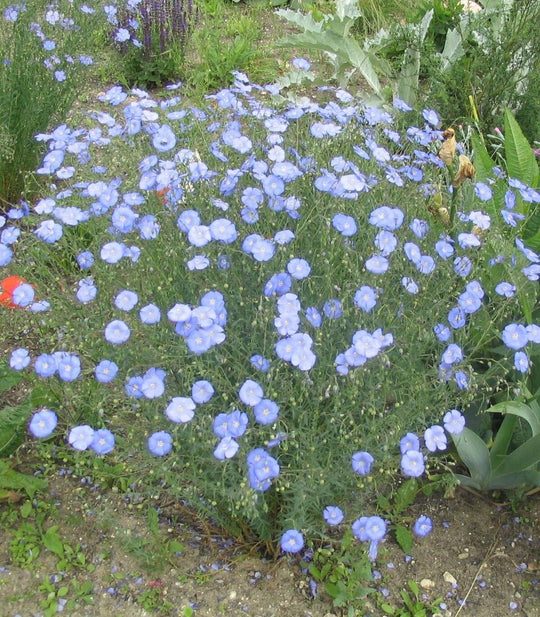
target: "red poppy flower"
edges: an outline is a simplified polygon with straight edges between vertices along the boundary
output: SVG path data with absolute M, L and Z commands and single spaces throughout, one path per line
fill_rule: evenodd
M 0 281 L 0 288 L 2 291 L 0 294 L 0 304 L 1 304 L 9 308 L 18 308 L 13 302 L 13 293 L 16 288 L 20 285 L 27 282 L 26 279 L 20 277 L 15 275 L 12 275 Z

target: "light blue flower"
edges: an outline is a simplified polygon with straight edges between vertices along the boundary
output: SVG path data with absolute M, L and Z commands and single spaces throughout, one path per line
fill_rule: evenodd
M 94 435 L 94 430 L 88 425 L 80 425 L 71 429 L 68 436 L 68 441 L 71 446 L 75 449 L 81 451 L 86 450 L 90 446 L 93 441 Z
M 129 327 L 124 321 L 120 320 L 114 320 L 109 322 L 105 328 L 104 334 L 107 341 L 108 342 L 116 345 L 125 343 L 130 337 L 131 332 Z
M 416 536 L 420 537 L 424 537 L 430 533 L 431 533 L 433 527 L 432 520 L 428 517 L 422 514 L 415 522 L 413 528 L 413 532 Z
M 335 526 L 333 525 L 338 525 L 343 521 L 344 517 L 343 511 L 339 507 L 335 506 L 327 506 L 323 511 L 323 517 L 326 522 L 330 525 Z
M 148 439 L 148 448 L 153 455 L 159 456 L 163 456 L 167 454 L 171 451 L 172 447 L 172 438 L 170 434 L 164 431 L 159 431 L 152 434 Z
M 44 409 L 33 414 L 28 427 L 30 432 L 34 437 L 43 438 L 50 436 L 56 427 L 58 422 L 57 417 L 54 411 L 48 409 Z
M 110 453 L 114 448 L 115 442 L 115 438 L 112 432 L 108 429 L 102 428 L 94 431 L 93 439 L 90 446 L 96 453 L 102 455 Z
M 372 463 L 374 462 L 373 456 L 367 452 L 361 451 L 353 454 L 351 459 L 351 463 L 353 470 L 360 475 L 366 475 L 370 473 Z
M 519 350 L 526 346 L 529 341 L 527 331 L 524 325 L 512 323 L 505 326 L 502 332 L 502 339 L 504 344 L 509 348 L 515 350 Z
M 169 125 L 164 124 L 160 126 L 158 130 L 154 133 L 152 137 L 152 141 L 154 148 L 160 152 L 166 152 L 171 150 L 175 147 L 176 143 L 176 137 L 173 131 Z
M 302 550 L 304 546 L 304 539 L 302 534 L 298 531 L 294 529 L 289 529 L 283 533 L 280 543 L 281 548 L 284 552 L 291 553 L 296 553 Z
M 465 425 L 465 419 L 463 415 L 456 409 L 449 410 L 444 416 L 443 421 L 444 427 L 448 433 L 458 435 L 462 432 Z

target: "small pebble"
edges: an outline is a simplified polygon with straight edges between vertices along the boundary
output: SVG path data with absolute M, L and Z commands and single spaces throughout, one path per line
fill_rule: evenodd
M 435 582 L 429 579 L 422 579 L 420 582 L 420 587 L 422 587 L 424 589 L 430 589 L 435 587 Z
M 445 571 L 443 575 L 443 578 L 445 582 L 452 584 L 452 585 L 457 584 L 457 580 L 455 578 L 450 572 L 446 571 Z

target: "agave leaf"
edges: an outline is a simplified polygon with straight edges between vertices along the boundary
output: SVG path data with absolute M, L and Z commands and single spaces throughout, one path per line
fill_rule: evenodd
M 536 471 L 533 469 L 526 469 L 528 470 L 493 477 L 490 481 L 487 490 L 492 490 L 501 489 L 505 490 L 514 489 L 522 487 L 540 486 L 540 472 Z
M 490 451 L 490 455 L 493 469 L 503 462 L 509 448 L 517 419 L 517 415 L 506 415 L 504 418 L 502 423 L 498 430 L 493 444 Z M 488 411 L 493 412 L 490 408 Z
M 488 482 L 491 475 L 491 461 L 488 448 L 482 439 L 466 426 L 459 435 L 451 435 L 460 458 L 467 467 L 471 475 L 471 479 L 479 489 L 484 490 Z
M 489 408 L 486 412 L 494 413 L 511 414 L 515 416 L 518 416 L 526 420 L 530 425 L 532 432 L 532 437 L 540 433 L 540 413 L 534 410 L 526 404 L 515 401 L 508 401 L 500 403 Z
M 478 482 L 474 481 L 471 477 L 463 475 L 464 474 L 455 474 L 455 478 L 458 480 L 461 485 L 468 486 L 475 489 L 479 491 L 485 489 Z
M 413 27 L 413 31 L 414 41 L 405 51 L 403 63 L 397 85 L 397 95 L 410 105 L 414 106 L 418 89 L 421 52 L 422 46 L 428 31 L 434 12 L 432 8 L 424 14 L 424 15 L 419 25 Z
M 492 478 L 494 479 L 509 474 L 515 474 L 531 468 L 537 467 L 540 463 L 540 433 L 529 439 L 523 444 L 510 453 L 494 472 Z

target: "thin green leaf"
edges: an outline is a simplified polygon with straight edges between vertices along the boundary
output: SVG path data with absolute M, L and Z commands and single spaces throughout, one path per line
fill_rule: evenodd
M 461 485 L 468 486 L 477 490 L 487 490 L 478 483 L 479 482 L 474 481 L 471 477 L 463 475 L 464 474 L 455 474 L 455 477 Z

